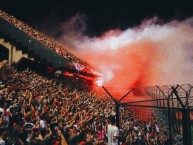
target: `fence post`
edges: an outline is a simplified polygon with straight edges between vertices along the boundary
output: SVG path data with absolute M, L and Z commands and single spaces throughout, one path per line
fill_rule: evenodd
M 189 126 L 190 120 L 189 122 L 190 118 L 189 111 L 187 109 L 183 109 L 182 112 L 182 117 L 183 131 L 183 144 L 186 145 L 191 145 L 190 140 L 190 130 Z
M 134 88 L 132 89 L 128 92 L 122 97 L 117 101 L 110 93 L 103 85 L 102 87 L 105 91 L 111 98 L 114 102 L 115 103 L 116 115 L 116 125 L 119 129 L 120 125 L 119 116 L 119 110 L 121 103 L 120 103 L 122 99 L 123 99 L 134 90 Z M 118 139 L 118 145 L 120 145 L 120 141 Z
M 183 144 L 186 145 L 191 145 L 190 140 L 190 127 L 189 129 L 190 124 L 189 126 L 190 120 L 190 116 L 188 108 L 187 110 L 186 108 L 179 96 L 175 88 L 172 87 L 172 89 L 178 100 L 182 108 L 182 117 L 183 133 Z
M 120 123 L 119 118 L 119 112 L 120 104 L 119 103 L 115 103 L 116 115 L 116 125 L 119 129 L 120 128 L 120 124 L 119 121 Z
M 170 105 L 169 98 L 167 98 L 168 114 L 168 118 L 169 132 L 169 141 L 170 145 L 172 145 L 172 136 L 171 123 L 171 114 Z

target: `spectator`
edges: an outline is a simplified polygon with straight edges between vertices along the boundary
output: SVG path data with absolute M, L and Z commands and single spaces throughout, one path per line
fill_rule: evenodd
M 116 121 L 115 123 L 116 119 L 115 121 L 115 116 L 111 116 L 109 117 L 110 123 L 111 124 L 109 124 L 107 129 L 108 139 L 108 144 L 111 145 L 118 145 L 119 130 L 117 126 L 115 125 Z
M 0 145 L 5 145 L 4 137 L 3 132 L 3 131 L 0 127 Z
M 98 131 L 98 144 L 102 145 L 103 143 L 104 145 L 105 139 L 105 130 L 104 130 L 102 125 L 100 125 Z

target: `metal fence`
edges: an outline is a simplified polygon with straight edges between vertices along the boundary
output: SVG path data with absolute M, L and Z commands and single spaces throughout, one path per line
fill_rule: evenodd
M 114 99 L 112 95 L 103 87 L 110 97 L 114 100 L 116 109 L 116 117 L 119 118 L 119 108 L 121 106 L 126 106 L 135 113 L 135 116 L 137 119 L 146 121 L 148 120 L 152 120 L 155 118 L 158 120 L 162 128 L 161 128 L 165 135 L 168 139 L 168 143 L 166 144 L 173 145 L 174 145 L 174 141 L 179 140 L 180 140 L 177 144 L 189 145 L 193 145 L 193 92 L 192 90 L 193 86 L 189 84 L 185 85 L 169 85 L 157 86 L 145 87 L 144 89 L 146 93 L 145 93 L 150 99 L 146 100 L 131 102 L 126 102 L 122 103 L 122 99 L 132 91 L 133 89 L 130 91 L 119 100 L 118 101 Z M 117 120 L 117 124 L 119 127 L 119 119 Z
M 181 137 L 183 145 L 193 145 L 193 94 L 192 90 L 193 86 L 192 87 L 189 83 L 188 85 L 162 86 L 147 87 L 145 88 L 146 94 L 152 98 L 152 99 L 148 100 L 131 102 L 123 103 L 120 104 L 126 106 L 127 106 L 132 110 L 135 112 L 136 118 L 140 119 L 141 120 L 150 120 L 154 118 L 157 118 L 161 124 L 162 128 L 167 137 L 168 134 L 169 144 L 173 145 L 176 133 L 177 133 L 179 138 Z

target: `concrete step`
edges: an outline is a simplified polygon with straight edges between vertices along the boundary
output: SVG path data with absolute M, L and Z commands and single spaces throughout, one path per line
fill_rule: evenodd
M 16 49 L 16 47 L 10 44 L 12 43 L 8 42 L 4 42 L 6 41 L 2 38 L 0 38 L 0 44 L 7 48 L 9 51 L 9 63 L 13 62 L 17 63 L 22 57 L 27 58 L 34 61 L 34 58 L 28 57 L 28 54 L 22 52 L 22 50 L 18 49 Z M 11 56 L 12 55 L 14 56 Z

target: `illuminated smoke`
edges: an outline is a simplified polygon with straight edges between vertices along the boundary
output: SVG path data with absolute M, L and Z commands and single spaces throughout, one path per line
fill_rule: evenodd
M 130 89 L 134 87 L 140 87 L 149 85 L 176 84 L 193 83 L 193 18 L 190 18 L 183 21 L 172 21 L 168 23 L 162 24 L 157 23 L 157 17 L 143 22 L 139 26 L 122 31 L 118 29 L 105 32 L 102 36 L 90 38 L 79 33 L 76 35 L 67 35 L 65 28 L 64 31 L 64 35 L 59 39 L 67 45 L 72 47 L 77 53 L 77 55 L 88 62 L 101 72 L 101 77 L 97 80 L 100 84 L 108 88 L 110 92 L 115 92 L 119 95 L 125 94 Z M 74 22 L 69 24 L 72 26 Z
M 96 84 L 100 87 L 104 86 L 103 85 L 103 81 L 104 79 L 100 77 L 96 80 Z

